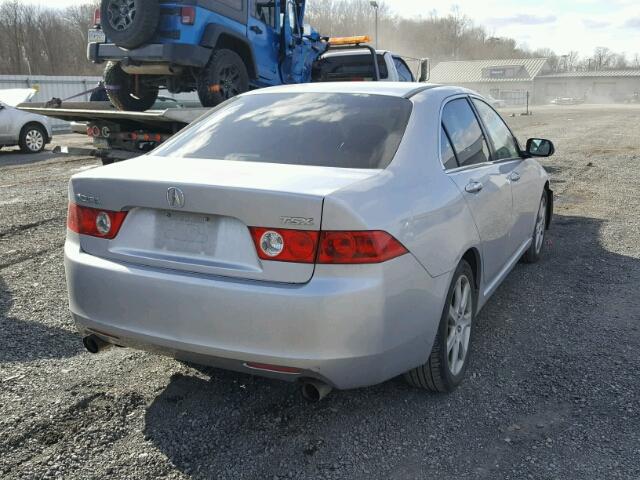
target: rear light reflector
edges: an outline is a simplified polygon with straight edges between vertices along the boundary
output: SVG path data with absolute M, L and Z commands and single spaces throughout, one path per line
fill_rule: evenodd
M 260 227 L 249 227 L 259 258 L 265 260 L 301 263 L 338 264 L 357 264 L 380 263 L 408 253 L 407 249 L 391 235 L 383 231 L 313 231 L 282 229 L 271 229 Z
M 81 234 L 108 239 L 112 239 L 117 235 L 128 212 L 119 212 L 80 206 L 70 201 L 68 208 L 67 227 L 72 231 Z
M 297 368 L 267 364 L 258 363 L 252 362 L 246 362 L 244 365 L 249 368 L 259 370 L 279 373 L 292 374 L 297 374 L 301 373 L 301 370 Z
M 94 12 L 93 21 L 94 26 L 101 25 L 101 12 L 100 8 L 96 8 Z
M 266 260 L 271 260 L 287 262 L 306 263 L 313 263 L 315 259 L 319 232 L 315 231 L 294 230 L 286 229 L 271 229 L 259 227 L 251 227 L 250 230 L 259 258 Z
M 391 235 L 383 231 L 322 231 L 320 237 L 317 264 L 355 264 L 380 263 L 408 253 L 405 247 Z
M 196 11 L 194 7 L 182 7 L 181 10 L 181 20 L 182 24 L 189 25 L 193 25 L 195 22 L 196 15 Z

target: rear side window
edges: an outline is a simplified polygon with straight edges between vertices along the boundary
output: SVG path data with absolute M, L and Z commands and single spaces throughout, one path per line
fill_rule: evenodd
M 499 160 L 520 158 L 520 151 L 515 139 L 501 117 L 488 105 L 484 102 L 473 98 L 474 104 L 485 127 L 488 132 L 488 135 L 493 145 L 495 156 L 495 160 Z
M 371 54 L 363 53 L 364 54 L 343 55 L 329 56 L 321 59 L 315 63 L 312 72 L 312 81 L 317 82 L 321 82 L 351 80 L 372 80 L 374 77 L 373 59 Z M 388 78 L 388 70 L 383 55 L 377 55 L 377 61 L 379 70 L 380 78 L 384 79 Z
M 274 93 L 241 96 L 193 124 L 154 151 L 154 155 L 206 159 L 371 169 L 385 168 L 392 160 L 403 136 L 412 110 L 412 103 L 405 98 L 377 95 L 333 93 Z
M 459 98 L 446 104 L 443 110 L 442 118 L 442 122 L 450 138 L 460 166 L 466 166 L 486 162 L 490 160 L 489 150 L 480 126 L 476 117 L 467 100 L 463 98 Z

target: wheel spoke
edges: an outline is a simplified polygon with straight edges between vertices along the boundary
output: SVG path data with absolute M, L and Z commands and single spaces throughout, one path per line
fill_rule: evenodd
M 461 305 L 460 304 L 460 309 L 461 313 L 466 311 L 469 300 L 470 292 L 470 284 L 466 283 L 463 289 Z
M 460 312 L 461 298 L 462 297 L 461 276 L 456 283 L 455 289 L 454 292 L 453 305 L 456 311 L 456 312 Z
M 455 332 L 455 328 L 456 327 L 452 328 L 448 336 L 447 343 L 447 353 L 450 353 L 457 339 L 457 336 Z
M 463 363 L 465 359 L 466 355 L 466 346 L 462 334 L 459 338 L 459 353 L 458 355 L 459 361 Z
M 458 368 L 459 358 L 458 356 L 460 343 L 456 337 L 456 341 L 455 341 L 451 352 L 450 355 L 451 370 L 453 374 L 457 374 L 458 372 Z

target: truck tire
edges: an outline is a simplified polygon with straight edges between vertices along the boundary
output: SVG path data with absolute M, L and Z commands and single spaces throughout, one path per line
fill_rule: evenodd
M 22 128 L 19 138 L 19 144 L 20 150 L 24 153 L 38 153 L 44 150 L 47 140 L 47 133 L 45 128 L 39 123 L 29 123 Z
M 227 49 L 219 49 L 214 51 L 207 65 L 203 68 L 198 77 L 197 86 L 198 96 L 203 107 L 213 107 L 237 95 L 248 91 L 249 87 L 249 77 L 246 66 L 241 57 L 234 51 Z
M 144 83 L 140 81 L 136 92 L 136 83 L 134 75 L 130 75 L 123 71 L 119 63 L 115 62 L 109 62 L 105 68 L 104 77 L 108 97 L 111 102 L 118 110 L 125 111 L 144 111 L 150 109 L 156 101 L 159 91 L 159 86 L 144 85 Z
M 108 39 L 120 47 L 129 49 L 136 48 L 148 41 L 154 34 L 158 26 L 160 17 L 160 8 L 157 0 L 101 0 L 101 25 Z

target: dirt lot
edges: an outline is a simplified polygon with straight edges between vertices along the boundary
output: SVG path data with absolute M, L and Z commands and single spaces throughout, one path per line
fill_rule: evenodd
M 410 388 L 399 378 L 371 388 L 333 393 L 319 404 L 309 404 L 300 397 L 298 386 L 221 371 L 197 371 L 167 358 L 118 348 L 95 356 L 84 351 L 68 315 L 62 256 L 65 228 L 66 188 L 70 174 L 97 165 L 93 160 L 78 158 L 26 157 L 4 149 L 0 154 L 0 473 L 2 479 L 35 478 L 186 478 L 255 479 L 277 478 L 420 479 L 429 478 L 640 479 L 640 302 L 639 298 L 640 270 L 640 107 L 600 107 L 536 108 L 533 116 L 508 118 L 521 139 L 536 135 L 554 139 L 558 154 L 543 163 L 550 172 L 556 196 L 556 216 L 549 235 L 545 259 L 537 265 L 518 265 L 479 316 L 467 381 L 451 395 L 432 395 Z

